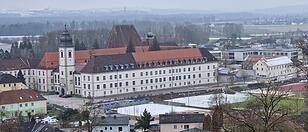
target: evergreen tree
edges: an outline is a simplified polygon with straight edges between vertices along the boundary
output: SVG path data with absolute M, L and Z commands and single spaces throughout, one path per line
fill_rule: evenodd
M 99 49 L 99 44 L 97 39 L 95 39 L 94 43 L 92 48 L 95 49 Z
M 141 116 L 140 114 L 140 117 L 137 118 L 136 129 L 141 129 L 145 132 L 150 128 L 150 122 L 154 120 L 154 117 L 151 116 L 150 112 L 147 112 L 146 108 Z
M 153 44 L 151 46 L 150 44 L 149 51 L 156 51 L 160 50 L 160 46 L 157 40 L 156 35 L 153 40 Z
M 10 53 L 6 50 L 5 51 L 3 57 L 3 59 L 10 59 L 11 57 Z
M 127 46 L 126 53 L 130 53 L 135 52 L 135 48 L 133 43 L 132 40 L 129 40 L 129 42 Z
M 18 78 L 21 82 L 22 80 L 22 83 L 26 85 L 25 79 L 23 74 L 21 70 L 19 70 L 17 76 L 17 80 Z

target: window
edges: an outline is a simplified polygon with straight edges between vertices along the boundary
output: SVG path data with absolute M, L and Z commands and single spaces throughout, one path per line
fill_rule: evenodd
M 31 103 L 31 106 L 34 106 L 34 103 Z
M 22 104 L 20 104 L 20 107 L 22 107 Z
M 177 125 L 174 125 L 173 128 L 176 129 L 177 129 Z
M 88 85 L 88 89 L 90 89 L 91 88 L 89 83 Z
M 100 89 L 100 85 L 97 85 L 97 89 Z
M 103 76 L 103 80 L 106 80 L 106 78 L 107 77 Z
M 209 78 L 210 74 L 210 73 L 207 73 Z
M 61 58 L 63 58 L 63 51 L 61 51 Z
M 184 129 L 189 129 L 189 125 L 184 125 Z
M 99 81 L 99 76 L 98 77 L 97 75 L 96 80 Z
M 72 54 L 70 50 L 68 53 L 68 58 L 72 58 Z
M 110 130 L 112 130 L 112 127 L 110 127 Z
M 119 131 L 123 131 L 122 128 L 123 127 L 118 127 L 118 131 L 121 132 Z
M 126 84 L 127 87 L 129 85 L 127 81 Z
M 112 80 L 112 75 L 110 75 L 109 79 Z
M 90 81 L 90 76 L 88 76 L 88 81 Z
M 132 73 L 132 77 L 135 77 L 135 73 Z
M 132 81 L 133 85 L 135 85 L 135 81 Z
M 71 75 L 73 75 L 73 72 L 71 71 L 68 73 Z
M 106 84 L 103 84 L 103 88 L 106 88 Z

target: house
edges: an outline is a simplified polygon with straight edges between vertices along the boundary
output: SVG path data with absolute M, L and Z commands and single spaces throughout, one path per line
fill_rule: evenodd
M 178 132 L 195 128 L 200 129 L 202 130 L 206 128 L 206 118 L 205 114 L 193 113 L 189 113 L 191 114 L 165 114 L 159 115 L 160 131 L 161 132 Z
M 129 132 L 130 130 L 129 117 L 126 115 L 121 115 L 118 114 L 114 115 L 108 115 L 104 117 L 98 118 L 98 124 L 96 124 L 94 130 L 93 128 L 92 132 Z
M 23 84 L 21 80 L 18 79 L 10 74 L 1 74 L 0 72 L 0 92 L 12 90 L 24 89 L 28 89 L 28 87 L 24 84 Z
M 286 56 L 281 56 L 283 57 L 278 57 L 270 59 L 264 58 L 260 59 L 253 67 L 254 68 L 252 69 L 256 71 L 256 75 L 262 78 L 271 79 L 273 79 L 279 81 L 290 79 L 296 77 L 296 73 L 297 71 L 295 67 L 293 67 L 293 62 Z
M 18 90 L 4 91 L 0 93 L 0 111 L 4 114 L 4 118 L 14 118 L 20 116 L 28 116 L 28 112 L 32 115 L 42 114 L 46 114 L 47 112 L 47 102 L 45 98 L 43 96 L 31 89 L 22 89 Z

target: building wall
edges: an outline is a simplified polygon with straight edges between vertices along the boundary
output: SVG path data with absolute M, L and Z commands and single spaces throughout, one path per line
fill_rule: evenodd
M 60 46 L 59 51 L 59 71 L 60 83 L 60 87 L 64 89 L 64 93 L 62 94 L 75 94 L 74 85 L 74 76 L 73 74 L 75 70 L 75 56 L 74 47 L 68 48 L 70 47 L 61 48 Z
M 116 125 L 114 126 L 98 126 L 93 129 L 92 132 L 130 132 L 130 126 L 128 125 Z M 122 127 L 122 131 L 120 131 L 121 129 Z
M 42 91 L 46 92 L 49 91 L 53 91 L 53 79 L 52 70 L 48 69 L 23 69 L 21 70 L 24 76 L 26 84 L 29 88 L 39 90 L 37 91 Z M 16 77 L 19 70 L 10 70 L 8 71 L 0 71 L 7 74 L 10 74 Z
M 194 128 L 204 129 L 203 128 L 203 123 L 173 123 L 171 124 L 160 124 L 160 132 L 178 132 L 189 129 Z M 187 127 L 188 125 L 188 129 Z
M 303 59 L 303 55 L 301 50 L 293 49 L 291 49 L 287 51 L 278 51 L 272 50 L 274 51 L 268 50 L 259 50 L 255 49 L 257 50 L 238 51 L 227 51 L 228 59 L 232 61 L 244 61 L 245 58 L 249 55 L 258 55 L 275 56 L 288 56 L 291 60 L 291 58 L 295 58 L 300 60 Z
M 287 64 L 274 66 L 270 66 L 266 65 L 263 61 L 258 61 L 253 67 L 253 68 L 256 72 L 256 75 L 265 78 L 275 78 L 280 81 L 290 79 L 296 77 L 296 68 L 291 65 L 293 64 Z
M 8 83 L 4 84 L 0 84 L 0 92 L 13 90 L 24 89 L 28 89 L 28 87 L 22 83 Z
M 17 117 L 20 112 L 22 113 L 22 116 L 27 116 L 27 113 L 30 112 L 31 112 L 32 115 L 41 114 L 46 114 L 47 112 L 47 104 L 46 100 L 41 101 L 25 102 L 21 103 L 9 104 L 0 105 L 0 110 L 4 112 L 6 118 Z
M 125 71 L 119 71 L 95 74 L 89 74 L 81 73 L 81 96 L 84 97 L 92 96 L 97 97 L 137 92 L 148 91 L 177 87 L 196 85 L 215 83 L 217 82 L 216 71 L 218 64 L 216 63 L 193 64 L 195 65 L 178 66 L 158 68 L 144 69 L 131 70 Z

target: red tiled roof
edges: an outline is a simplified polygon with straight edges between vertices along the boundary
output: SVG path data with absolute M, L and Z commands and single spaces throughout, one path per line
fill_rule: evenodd
M 19 89 L 21 90 L 17 90 L 5 91 L 0 93 L 0 105 L 7 104 L 21 103 L 25 102 L 40 101 L 46 100 L 43 96 L 31 89 Z
M 76 64 L 83 64 L 88 62 L 91 56 L 113 55 L 118 54 L 125 54 L 126 52 L 126 47 L 122 47 L 124 48 L 108 48 L 102 49 L 86 50 L 76 51 L 75 60 Z M 58 53 L 59 52 L 46 52 L 40 62 L 39 65 L 40 68 L 49 69 L 53 69 L 57 68 L 59 64 Z M 135 48 L 136 50 L 136 52 L 147 52 L 148 50 L 148 46 L 139 46 Z M 161 50 L 164 50 L 179 49 L 183 47 L 173 46 L 161 46 Z
M 150 62 L 153 61 L 169 60 L 184 59 L 190 59 L 195 58 L 202 57 L 202 55 L 199 49 L 197 48 L 194 48 L 190 49 L 181 49 L 164 51 L 155 51 L 143 52 L 139 52 L 133 53 L 133 55 L 135 59 L 136 63 Z
M 0 61 L 0 71 L 13 70 L 25 69 L 33 67 L 36 67 L 39 62 L 39 60 L 31 59 L 21 58 L 16 58 L 18 59 L 1 60 Z

